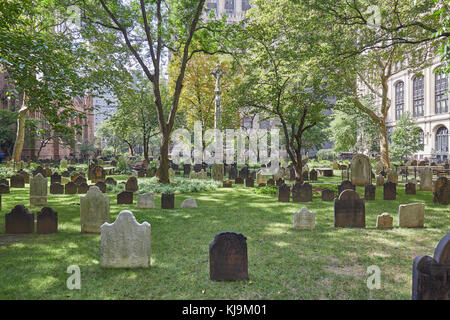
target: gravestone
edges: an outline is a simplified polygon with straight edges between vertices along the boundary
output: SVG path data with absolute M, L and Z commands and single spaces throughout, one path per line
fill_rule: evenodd
M 181 203 L 180 208 L 197 208 L 197 204 L 195 199 L 193 198 L 190 198 L 186 199 Z
M 56 183 L 61 183 L 61 177 L 56 171 L 55 173 L 51 175 L 50 180 L 50 182 L 51 184 Z
M 123 210 L 119 214 L 115 221 L 111 224 L 106 222 L 101 225 L 101 266 L 107 268 L 145 268 L 150 267 L 150 261 L 151 243 L 150 241 L 151 227 L 148 222 L 138 223 L 131 211 Z
M 377 216 L 377 218 L 376 227 L 380 229 L 389 229 L 393 228 L 393 217 L 391 216 L 387 213 L 382 213 L 381 215 Z
M 34 213 L 29 212 L 27 208 L 24 205 L 20 204 L 14 207 L 10 212 L 5 214 L 5 234 L 13 234 L 34 233 Z
M 146 170 L 143 168 L 141 168 L 138 172 L 138 177 L 141 178 L 145 177 L 146 173 Z
M 310 177 L 309 177 L 311 181 L 317 181 L 317 171 L 314 169 L 313 168 L 310 172 Z
M 96 186 L 103 192 L 101 193 L 106 193 L 106 183 L 103 181 L 99 181 L 94 185 Z
M 411 204 L 404 204 L 399 206 L 398 214 L 399 224 L 400 227 L 413 228 L 423 228 L 424 224 L 425 208 L 424 203 L 413 203 Z
M 390 182 L 397 184 L 398 184 L 398 175 L 396 171 L 392 169 L 389 169 L 387 172 L 387 181 Z
M 339 195 L 345 190 L 355 190 L 355 185 L 353 185 L 349 180 L 345 180 L 341 182 L 341 183 L 338 187 L 338 195 Z
M 71 181 L 66 184 L 65 185 L 65 194 L 76 194 L 77 192 L 77 188 L 78 188 L 76 184 L 73 182 Z
M 303 176 L 303 180 L 305 181 L 309 180 L 309 172 L 306 170 L 304 170 L 302 174 Z
M 241 177 L 236 177 L 235 182 L 235 184 L 243 184 L 244 182 L 243 178 Z
M 13 188 L 24 188 L 25 186 L 25 180 L 23 175 L 19 174 L 14 174 L 16 175 L 11 176 L 10 181 L 10 186 Z
M 430 169 L 432 168 L 424 168 L 420 174 L 420 190 L 423 191 L 432 191 L 433 183 L 432 179 L 433 177 L 433 171 Z
M 293 229 L 309 230 L 313 230 L 315 227 L 315 213 L 311 211 L 309 211 L 307 207 L 302 207 L 301 210 L 295 213 L 293 219 Z
M 416 194 L 416 184 L 411 182 L 409 182 L 405 184 L 405 194 Z
M 293 202 L 307 202 L 312 201 L 312 186 L 308 183 L 306 182 L 302 184 L 296 182 L 292 189 L 292 198 Z
M 244 179 L 248 178 L 249 171 L 247 166 L 244 166 L 239 172 L 239 177 L 243 178 Z
M 227 180 L 223 181 L 223 188 L 232 188 L 232 181 L 230 180 Z
M 64 186 L 61 184 L 57 182 L 50 184 L 50 194 L 64 194 Z
M 87 182 L 86 178 L 85 178 L 80 175 L 74 180 L 74 183 L 78 185 L 78 186 L 82 184 L 87 184 Z
M 22 175 L 24 178 L 25 184 L 28 184 L 29 182 L 30 176 L 27 172 L 23 170 L 19 170 L 17 173 Z
M 289 202 L 290 200 L 290 187 L 283 183 L 278 189 L 278 201 L 281 202 Z
M 274 179 L 270 178 L 272 179 L 268 179 L 267 181 L 267 185 L 275 185 L 275 183 Z
M 248 263 L 246 238 L 242 233 L 226 232 L 222 232 L 216 235 L 209 247 L 210 261 L 210 280 L 248 280 Z
M 185 176 L 190 174 L 191 170 L 191 165 L 189 164 L 183 164 L 183 175 L 185 175 Z
M 264 184 L 268 183 L 267 182 L 266 174 L 265 176 L 262 172 L 262 170 L 259 170 L 256 175 L 256 181 L 257 185 Z
M 137 208 L 142 209 L 151 209 L 155 208 L 154 199 L 154 194 L 151 192 L 146 192 L 148 193 L 140 194 L 138 195 L 137 204 Z
M 246 179 L 245 180 L 245 186 L 248 187 L 254 187 L 254 179 L 250 177 Z
M 323 201 L 333 201 L 335 197 L 335 192 L 331 190 L 327 189 L 323 189 L 322 192 L 321 197 Z
M 375 186 L 371 184 L 367 184 L 365 187 L 364 199 L 367 200 L 375 200 L 376 191 L 376 187 Z
M 351 183 L 357 186 L 364 186 L 367 184 L 371 184 L 371 174 L 372 170 L 369 158 L 362 154 L 358 154 L 353 156 L 351 164 Z
M 348 189 L 339 194 L 339 198 L 334 200 L 334 216 L 335 220 L 334 225 L 336 227 L 346 227 L 365 228 L 365 204 L 364 199 L 360 199 L 360 198 L 356 191 Z
M 117 185 L 117 181 L 113 178 L 112 177 L 108 177 L 107 179 L 106 177 L 105 183 L 107 184 L 116 186 Z
M 33 206 L 45 206 L 47 203 L 47 178 L 46 178 L 39 173 L 38 174 L 31 178 L 30 179 L 30 193 L 29 191 L 30 199 L 30 205 Z
M 96 183 L 100 181 L 105 181 L 106 172 L 105 171 L 102 166 L 95 166 L 93 169 L 91 174 L 92 174 L 90 179 L 92 183 Z
M 236 179 L 237 175 L 237 169 L 233 164 L 230 168 L 229 175 L 229 179 L 232 180 Z
M 276 180 L 276 185 L 279 186 L 280 186 L 285 183 L 283 179 L 282 178 L 278 178 L 280 179 Z
M 85 182 L 82 183 L 78 185 L 77 186 L 77 193 L 80 194 L 85 194 L 87 193 L 89 189 L 89 185 Z
M 383 200 L 396 200 L 396 184 L 392 182 L 388 181 L 383 186 Z
M 8 185 L 6 184 L 0 183 L 0 194 L 5 194 L 10 193 L 10 189 Z
M 450 231 L 440 240 L 434 252 L 433 258 L 425 255 L 421 255 L 416 257 L 413 262 L 412 283 L 412 300 L 450 300 Z
M 382 174 L 378 174 L 376 178 L 376 186 L 383 186 L 384 184 L 384 176 Z
M 103 223 L 110 221 L 110 201 L 109 197 L 104 195 L 97 186 L 93 186 L 89 188 L 86 196 L 80 196 L 80 213 L 81 233 L 100 233 L 100 228 Z
M 441 204 L 446 205 L 450 203 L 450 184 L 448 183 L 448 179 L 445 177 L 439 177 L 433 186 L 433 202 L 437 202 Z
M 40 166 L 38 166 L 33 172 L 33 176 L 37 176 L 35 175 L 40 174 L 44 177 L 46 177 L 46 173 L 44 169 Z
M 135 177 L 130 177 L 127 181 L 125 187 L 125 189 L 126 191 L 135 192 L 139 190 L 137 178 Z
M 129 191 L 123 191 L 118 194 L 117 195 L 117 204 L 133 204 L 133 192 Z
M 45 234 L 56 233 L 58 228 L 58 213 L 51 208 L 49 207 L 44 207 L 42 210 L 37 213 L 36 218 L 37 222 L 36 227 L 37 225 L 36 232 L 39 234 Z
M 173 193 L 169 194 L 163 193 L 161 195 L 161 208 L 164 209 L 174 209 L 174 195 Z
M 3 178 L 4 179 L 0 179 L 0 184 L 3 184 L 8 186 L 9 188 L 9 181 L 7 179 Z
M 224 166 L 225 165 L 221 164 L 214 163 L 212 166 L 212 176 L 213 180 L 218 181 L 223 181 L 224 177 Z

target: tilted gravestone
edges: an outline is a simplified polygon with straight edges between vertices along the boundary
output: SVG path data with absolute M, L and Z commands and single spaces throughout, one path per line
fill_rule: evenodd
M 106 191 L 106 183 L 103 181 L 99 181 L 94 185 L 97 186 L 104 194 Z
M 254 187 L 254 179 L 250 177 L 246 179 L 245 180 L 245 186 L 248 187 Z
M 174 209 L 174 195 L 173 193 L 169 194 L 163 193 L 161 195 L 161 208 L 164 209 Z
M 33 233 L 34 231 L 34 213 L 29 212 L 27 208 L 23 205 L 19 204 L 14 207 L 10 212 L 5 214 L 5 234 L 12 234 Z
M 246 238 L 243 234 L 234 232 L 222 232 L 217 234 L 209 246 L 210 266 L 210 280 L 248 280 L 248 263 Z
M 64 194 L 64 186 L 61 184 L 57 182 L 50 184 L 50 194 Z
M 358 154 L 353 156 L 351 164 L 351 183 L 357 186 L 364 186 L 367 184 L 371 184 L 371 174 L 372 170 L 369 158 L 362 154 Z
M 89 189 L 89 185 L 85 182 L 82 183 L 77 186 L 77 193 L 80 194 L 85 194 L 87 193 Z
M 386 200 L 396 200 L 396 184 L 392 182 L 388 181 L 383 186 L 383 199 Z
M 442 238 L 435 249 L 433 258 L 425 255 L 421 255 L 416 257 L 413 262 L 412 283 L 412 300 L 450 300 L 450 231 Z
M 355 185 L 353 184 L 348 180 L 345 180 L 341 182 L 341 183 L 338 187 L 338 195 L 339 195 L 345 190 L 355 190 Z
M 312 201 L 312 187 L 308 182 L 301 184 L 298 182 L 293 186 L 292 191 L 292 198 L 293 202 L 307 202 Z
M 410 204 L 404 204 L 399 206 L 398 215 L 399 227 L 415 228 L 423 228 L 424 226 L 425 207 L 424 203 L 412 203 Z
M 14 174 L 16 175 L 11 176 L 10 181 L 10 186 L 13 188 L 24 188 L 25 186 L 25 180 L 23 175 L 19 174 Z
M 444 205 L 448 205 L 450 202 L 450 183 L 449 183 L 447 178 L 445 177 L 439 177 L 434 186 L 433 195 L 433 202 L 437 202 Z
M 56 172 L 50 176 L 50 182 L 51 184 L 56 183 L 61 183 L 61 175 L 60 175 Z
M 36 227 L 37 225 L 36 232 L 39 234 L 45 234 L 56 233 L 58 228 L 58 213 L 51 208 L 49 207 L 44 207 L 42 210 L 37 213 L 36 218 L 37 222 Z
M 150 267 L 151 239 L 150 241 L 151 231 L 151 226 L 148 222 L 138 223 L 131 211 L 125 210 L 120 212 L 115 222 L 111 224 L 106 222 L 101 225 L 101 266 L 108 268 L 145 268 Z
M 360 199 L 360 198 L 356 191 L 348 189 L 339 194 L 339 199 L 335 199 L 334 204 L 334 213 L 335 221 L 334 223 L 335 227 L 348 227 L 365 228 L 365 204 L 364 199 Z
M 278 187 L 278 201 L 281 202 L 289 202 L 290 200 L 290 187 L 283 183 L 282 185 Z
M 142 209 L 144 209 L 155 208 L 154 199 L 154 194 L 151 192 L 146 192 L 148 193 L 140 194 L 138 195 L 137 204 L 137 208 Z
M 377 220 L 376 227 L 380 229 L 389 229 L 393 228 L 393 217 L 391 216 L 387 213 L 380 214 L 382 215 L 377 216 Z
M 420 190 L 423 191 L 432 191 L 433 185 L 433 180 L 432 182 L 433 176 L 433 172 L 431 168 L 424 168 L 420 174 Z
M 117 204 L 133 204 L 133 192 L 129 191 L 123 191 L 118 194 L 117 195 Z
M 65 190 L 65 194 L 76 194 L 77 192 L 77 185 L 73 182 L 71 181 L 64 185 Z
M 411 182 L 407 182 L 409 183 L 405 184 L 405 194 L 416 194 L 416 184 Z
M 327 189 L 323 189 L 321 195 L 321 199 L 324 201 L 333 201 L 335 197 L 335 192 L 331 190 Z
M 311 211 L 309 211 L 307 207 L 302 207 L 301 210 L 295 213 L 293 219 L 293 229 L 309 230 L 313 230 L 315 227 L 315 213 Z
M 313 181 L 317 181 L 317 171 L 314 169 L 313 168 L 310 172 L 310 180 Z
M 103 223 L 110 221 L 110 201 L 109 197 L 104 195 L 97 186 L 93 186 L 89 188 L 86 196 L 80 196 L 80 213 L 81 233 L 100 233 L 100 228 Z
M 125 189 L 126 191 L 135 192 L 139 190 L 137 178 L 135 177 L 130 177 L 127 181 L 125 187 Z
M 365 187 L 364 199 L 367 200 L 375 200 L 376 191 L 376 187 L 375 186 L 371 184 L 367 184 Z
M 33 206 L 45 206 L 47 203 L 47 178 L 46 178 L 39 173 L 38 174 L 31 178 L 30 179 L 30 190 L 29 194 L 30 198 L 30 205 Z
M 117 185 L 117 181 L 113 178 L 112 177 L 108 177 L 105 181 L 106 184 L 114 185 L 115 186 Z

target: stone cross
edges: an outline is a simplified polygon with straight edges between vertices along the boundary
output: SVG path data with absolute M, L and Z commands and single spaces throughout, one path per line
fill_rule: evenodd
M 214 76 L 216 80 L 215 89 L 215 108 L 214 129 L 218 129 L 221 117 L 221 93 L 220 78 L 223 76 L 224 72 L 220 67 L 219 63 L 216 67 L 210 74 Z

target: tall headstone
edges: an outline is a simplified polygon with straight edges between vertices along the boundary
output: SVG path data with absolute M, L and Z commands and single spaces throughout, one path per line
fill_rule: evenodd
M 364 199 L 367 200 L 375 200 L 376 191 L 376 187 L 375 186 L 371 184 L 367 184 L 365 187 Z
M 433 202 L 437 202 L 444 205 L 448 205 L 450 202 L 450 183 L 449 183 L 447 178 L 445 177 L 439 177 L 436 182 L 433 188 Z
M 416 184 L 412 182 L 409 182 L 405 184 L 405 194 L 416 194 Z
M 36 227 L 37 225 L 36 232 L 39 234 L 48 234 L 57 232 L 58 226 L 58 213 L 51 208 L 49 207 L 45 207 L 40 211 L 38 212 L 36 218 L 37 222 Z
M 290 200 L 290 187 L 283 183 L 282 185 L 278 187 L 278 201 L 281 202 L 289 202 Z
M 24 188 L 25 186 L 25 180 L 23 175 L 19 174 L 14 174 L 16 175 L 11 176 L 10 180 L 10 184 L 11 188 Z
M 311 211 L 309 211 L 307 207 L 302 207 L 301 210 L 295 213 L 293 219 L 293 229 L 309 230 L 313 230 L 315 227 L 315 213 Z
M 396 184 L 392 182 L 388 181 L 383 186 L 383 199 L 386 200 L 396 200 Z
M 39 173 L 38 174 L 31 178 L 30 179 L 30 205 L 33 206 L 45 206 L 47 203 L 47 178 L 46 178 Z
M 126 183 L 125 188 L 126 191 L 135 192 L 139 190 L 137 178 L 132 176 L 132 177 L 129 178 Z
M 306 182 L 302 184 L 298 183 L 297 183 L 293 186 L 292 191 L 292 196 L 293 202 L 307 202 L 312 201 L 312 186 L 308 183 Z
M 369 158 L 362 154 L 357 154 L 352 158 L 351 167 L 351 182 L 356 186 L 364 186 L 367 184 L 371 184 L 371 170 L 372 170 Z
M 398 184 L 398 176 L 397 172 L 393 169 L 389 169 L 387 172 L 387 181 L 390 182 L 397 184 Z
M 163 193 L 161 195 L 161 208 L 164 209 L 174 209 L 174 195 L 173 193 L 169 194 Z
M 34 213 L 29 212 L 27 208 L 23 205 L 19 204 L 14 207 L 11 212 L 5 214 L 5 234 L 12 234 L 33 233 L 34 231 Z
M 150 241 L 151 231 L 151 227 L 148 222 L 138 223 L 131 211 L 125 210 L 120 212 L 115 222 L 111 224 L 106 222 L 101 225 L 101 266 L 108 268 L 146 268 L 150 266 L 151 240 Z
M 221 164 L 214 163 L 212 166 L 212 176 L 213 180 L 218 181 L 223 181 L 224 177 L 224 166 L 225 165 Z
M 97 186 L 93 186 L 89 188 L 86 196 L 80 196 L 80 213 L 81 233 L 100 233 L 100 228 L 103 223 L 110 221 L 110 201 L 109 197 L 104 195 Z
M 365 228 L 365 204 L 364 199 L 361 199 L 356 191 L 348 189 L 339 194 L 339 199 L 335 199 L 334 205 L 335 227 L 346 227 Z
M 424 168 L 420 174 L 420 190 L 423 191 L 432 191 L 433 182 L 432 180 L 433 176 L 433 172 L 431 168 Z
M 221 232 L 215 236 L 209 247 L 210 261 L 210 280 L 248 280 L 248 263 L 246 238 L 242 233 L 228 232 Z

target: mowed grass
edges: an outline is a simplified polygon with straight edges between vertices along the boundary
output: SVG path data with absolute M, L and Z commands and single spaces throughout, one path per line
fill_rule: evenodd
M 333 202 L 322 202 L 318 193 L 310 203 L 279 203 L 275 196 L 255 194 L 255 188 L 237 187 L 202 193 L 175 195 L 175 210 L 148 209 L 140 210 L 134 205 L 116 205 L 116 195 L 109 192 L 112 222 L 121 210 L 130 209 L 139 222 L 148 221 L 151 225 L 151 267 L 146 269 L 105 269 L 100 266 L 100 234 L 80 234 L 79 195 L 49 195 L 47 204 L 59 212 L 59 233 L 48 235 L 5 235 L 4 217 L 16 204 L 23 203 L 35 214 L 40 208 L 28 206 L 28 184 L 26 189 L 12 189 L 11 194 L 3 195 L 0 217 L 0 299 L 410 299 L 412 286 L 412 262 L 415 256 L 423 254 L 432 255 L 439 240 L 449 231 L 450 215 L 448 207 L 432 203 L 432 193 L 419 191 L 416 195 L 404 195 L 404 185 L 397 186 L 397 201 L 382 201 L 382 187 L 377 187 L 376 201 L 366 201 L 366 229 L 334 228 Z M 222 231 L 242 232 L 247 238 L 249 281 L 210 281 L 209 276 L 209 244 L 217 233 Z M 426 202 L 425 229 L 398 228 L 398 204 Z M 311 231 L 294 230 L 292 226 L 293 216 L 303 205 L 316 212 L 316 229 Z M 81 290 L 68 290 L 65 283 L 70 275 L 66 272 L 69 265 L 78 265 L 81 270 Z M 367 267 L 375 265 L 381 269 L 381 290 L 367 289 Z M 386 211 L 394 217 L 394 230 L 376 230 L 376 216 Z M 180 203 L 189 196 L 197 199 L 199 209 L 179 209 Z M 155 195 L 156 205 L 160 209 L 160 195 Z M 362 197 L 363 187 L 356 190 Z

